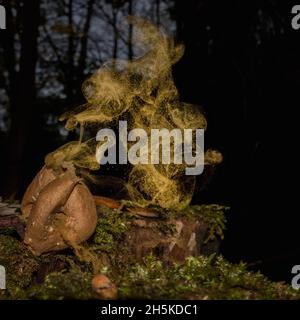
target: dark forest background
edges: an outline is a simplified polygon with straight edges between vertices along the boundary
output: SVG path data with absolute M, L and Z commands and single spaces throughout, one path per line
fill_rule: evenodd
M 132 59 L 136 53 L 132 39 L 133 29 L 124 22 L 126 15 L 135 15 L 146 18 L 174 35 L 187 46 L 184 57 L 174 68 L 174 77 L 180 92 L 181 100 L 203 106 L 208 118 L 209 128 L 206 138 L 206 145 L 220 150 L 224 155 L 225 160 L 206 189 L 195 194 L 194 203 L 215 203 L 229 205 L 232 210 L 228 214 L 228 228 L 221 252 L 232 261 L 245 260 L 254 270 L 260 270 L 272 279 L 291 281 L 291 267 L 300 263 L 300 255 L 298 231 L 300 219 L 298 210 L 289 208 L 288 202 L 283 201 L 283 193 L 289 187 L 281 181 L 286 176 L 293 177 L 296 165 L 296 153 L 287 147 L 287 142 L 282 136 L 289 115 L 298 108 L 297 92 L 300 85 L 300 31 L 294 31 L 291 26 L 292 15 L 291 10 L 295 2 L 274 0 L 188 0 L 0 0 L 7 13 L 7 30 L 0 31 L 0 192 L 2 196 L 20 198 L 26 187 L 42 165 L 46 154 L 74 137 L 65 131 L 62 124 L 58 123 L 57 116 L 69 109 L 82 103 L 81 83 L 107 60 L 113 58 Z

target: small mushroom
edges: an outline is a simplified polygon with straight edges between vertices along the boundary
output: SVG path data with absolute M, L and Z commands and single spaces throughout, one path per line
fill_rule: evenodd
M 100 274 L 99 274 L 95 276 L 94 277 L 92 281 L 92 287 L 93 291 L 97 294 L 100 299 L 107 300 L 113 300 L 117 299 L 118 295 L 118 290 L 115 284 L 112 283 L 109 278 L 104 275 Z

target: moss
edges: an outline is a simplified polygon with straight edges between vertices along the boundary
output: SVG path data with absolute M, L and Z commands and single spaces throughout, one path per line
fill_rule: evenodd
M 16 285 L 22 288 L 27 287 L 31 282 L 34 273 L 37 269 L 38 265 L 38 261 L 31 253 L 21 242 L 14 238 L 9 236 L 0 235 L 0 265 L 2 265 L 6 268 L 7 274 L 7 280 L 8 288 Z
M 209 257 L 190 257 L 180 264 L 174 264 L 163 262 L 149 255 L 142 263 L 131 263 L 135 259 L 128 260 L 125 247 L 122 241 L 128 232 L 131 225 L 132 216 L 119 210 L 112 210 L 105 207 L 98 207 L 99 215 L 99 220 L 95 234 L 87 245 L 91 249 L 100 257 L 102 252 L 111 259 L 112 265 L 103 270 L 119 288 L 119 295 L 121 299 L 300 299 L 300 294 L 283 283 L 274 283 L 268 280 L 261 274 L 248 271 L 245 263 L 233 264 L 227 261 L 221 256 L 213 255 Z M 11 236 L 0 235 L 0 264 L 7 268 L 7 291 L 0 291 L 0 299 L 40 299 L 45 300 L 52 299 L 56 300 L 65 299 L 96 299 L 91 288 L 91 282 L 93 275 L 92 269 L 87 264 L 82 262 L 69 250 L 58 254 L 44 255 L 39 258 L 35 258 L 20 241 Z M 162 221 L 161 228 L 166 232 L 172 232 L 173 220 L 181 217 L 193 219 L 201 218 L 209 227 L 208 240 L 223 236 L 226 221 L 224 213 L 228 208 L 214 205 L 208 206 L 191 206 L 180 212 L 168 212 L 162 211 Z M 36 274 L 43 266 L 48 265 L 57 260 L 64 262 L 61 271 L 51 269 L 47 270 L 46 277 L 41 284 L 37 284 Z
M 0 235 L 6 235 L 13 236 L 17 235 L 15 228 L 10 228 L 10 227 L 8 228 L 1 228 L 0 231 Z
M 183 264 L 165 264 L 152 256 L 145 257 L 144 262 L 130 265 L 124 264 L 118 268 L 118 272 L 112 272 L 106 269 L 105 272 L 119 288 L 119 295 L 121 299 L 300 299 L 300 294 L 283 283 L 274 283 L 268 280 L 261 274 L 248 271 L 245 264 L 233 264 L 227 261 L 221 256 L 213 255 L 209 257 L 188 257 Z M 96 298 L 91 289 L 91 282 L 93 275 L 90 269 L 79 261 L 73 254 L 65 256 L 60 253 L 59 257 L 69 262 L 68 267 L 59 272 L 53 272 L 48 274 L 42 284 L 37 284 L 32 276 L 33 268 L 28 275 L 17 273 L 13 280 L 10 276 L 7 292 L 0 298 L 5 299 L 40 299 L 44 300 L 79 299 L 92 299 Z M 4 239 L 9 252 L 14 254 L 18 252 L 24 256 L 24 250 L 23 246 L 10 237 L 1 238 L 2 243 Z M 47 261 L 47 255 L 43 261 Z
M 27 299 L 50 300 L 55 300 L 72 299 L 81 300 L 96 299 L 91 288 L 92 275 L 90 272 L 84 271 L 78 267 L 74 268 L 68 271 L 54 272 L 48 275 L 43 283 L 39 285 L 35 285 L 28 290 L 26 294 Z
M 199 218 L 207 225 L 208 229 L 208 234 L 206 242 L 213 240 L 217 237 L 224 239 L 224 232 L 226 229 L 226 224 L 227 222 L 225 214 L 230 209 L 229 207 L 217 205 L 213 204 L 214 205 L 202 205 L 190 206 L 180 212 L 176 213 L 176 216 L 184 216 L 192 218 Z
M 207 258 L 203 257 L 194 258 L 190 257 L 182 265 L 176 264 L 167 269 L 161 262 L 150 256 L 146 259 L 143 265 L 137 264 L 127 269 L 125 273 L 119 278 L 119 290 L 121 299 L 130 299 L 134 298 L 143 299 L 293 299 L 300 298 L 298 293 L 282 283 L 272 283 L 259 273 L 254 273 L 247 271 L 245 264 L 232 264 L 227 261 L 221 256 L 217 257 L 213 256 Z
M 132 218 L 130 214 L 117 210 L 110 209 L 100 205 L 97 209 L 100 214 L 97 225 L 95 233 L 93 237 L 93 241 L 97 246 L 99 250 L 107 252 L 112 252 L 116 249 L 116 245 L 122 240 L 125 234 L 129 227 L 129 222 Z
M 174 223 L 174 220 L 182 217 L 193 219 L 199 218 L 208 226 L 208 235 L 206 242 L 213 240 L 217 237 L 224 239 L 224 231 L 226 228 L 226 219 L 225 214 L 229 209 L 228 207 L 216 205 L 207 205 L 189 206 L 183 210 L 179 211 L 174 211 L 163 209 L 157 206 L 153 205 L 148 207 L 155 210 L 160 213 L 160 224 L 159 231 L 165 234 L 173 234 L 176 230 Z M 109 209 L 109 208 L 102 206 L 98 206 L 99 219 L 93 241 L 100 246 L 105 251 L 110 251 L 115 248 L 116 242 L 120 241 L 128 230 L 130 221 L 132 220 L 133 216 L 125 211 Z M 125 206 L 126 207 L 135 206 L 135 204 L 129 201 L 123 201 L 121 208 Z
M 7 290 L 5 291 L 1 291 L 0 299 L 5 299 L 12 298 L 16 296 L 22 295 L 22 290 L 30 286 L 35 273 L 38 267 L 38 261 L 27 249 L 21 242 L 14 238 L 10 236 L 0 235 L 0 265 L 4 266 L 6 270 Z
M 230 209 L 229 207 L 217 205 L 213 204 L 214 205 L 198 205 L 188 206 L 184 209 L 179 211 L 175 211 L 163 209 L 156 206 L 150 206 L 161 214 L 161 224 L 160 231 L 166 234 L 173 234 L 176 229 L 173 221 L 179 218 L 193 219 L 197 219 L 203 221 L 206 225 L 208 229 L 208 234 L 205 240 L 205 244 L 206 243 L 217 238 L 224 239 L 224 232 L 226 229 L 226 224 L 227 222 L 225 214 Z
M 51 273 L 47 276 L 42 284 L 37 284 L 35 283 L 31 286 L 25 289 L 16 286 L 10 291 L 10 295 L 6 297 L 6 299 L 15 300 L 70 300 L 68 299 L 85 300 L 94 299 L 96 298 L 91 288 L 92 273 L 86 272 L 79 269 L 78 270 L 72 269 L 71 271 L 67 271 L 55 272 Z

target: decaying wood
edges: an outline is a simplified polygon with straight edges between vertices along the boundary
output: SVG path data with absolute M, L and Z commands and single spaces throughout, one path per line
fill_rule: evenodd
M 110 198 L 98 196 L 94 196 L 94 200 L 96 205 L 102 205 L 107 207 L 111 209 L 119 209 L 121 206 L 121 202 L 118 201 Z
M 20 204 L 0 202 L 0 229 L 6 229 L 10 228 L 15 229 L 18 234 L 22 239 L 24 236 L 24 225 L 19 217 Z
M 208 227 L 201 219 L 179 218 L 174 220 L 173 223 L 175 229 L 173 233 L 166 233 L 160 230 L 163 222 L 159 219 L 140 218 L 133 221 L 130 229 L 125 238 L 124 245 L 129 250 L 129 254 L 133 256 L 135 260 L 142 262 L 144 257 L 152 254 L 164 261 L 175 262 L 181 262 L 190 256 L 209 255 L 218 251 L 219 245 L 219 240 L 209 241 L 207 243 Z
M 128 212 L 129 212 L 134 215 L 147 218 L 158 218 L 160 217 L 160 213 L 159 212 L 155 210 L 150 208 L 136 207 L 130 207 L 126 208 Z
M 94 196 L 95 204 L 99 206 L 101 205 L 111 209 L 121 209 L 124 211 L 130 212 L 133 215 L 144 217 L 153 218 L 157 218 L 161 215 L 160 214 L 159 212 L 153 209 L 144 207 L 137 207 L 127 206 L 120 201 L 113 199 L 105 197 L 99 196 Z
M 126 215 L 126 211 L 131 211 L 129 216 L 122 221 L 126 226 L 126 230 L 121 238 L 119 238 L 117 246 L 112 253 L 113 257 L 120 263 L 143 262 L 144 258 L 151 254 L 163 261 L 168 262 L 183 262 L 188 256 L 210 255 L 219 251 L 220 240 L 216 234 L 216 238 L 209 238 L 211 230 L 209 225 L 205 222 L 203 217 L 199 215 L 192 216 L 176 214 L 172 217 L 168 217 L 157 210 L 150 208 L 144 208 L 132 207 L 128 208 L 124 207 L 118 213 L 115 209 L 107 210 L 103 201 L 97 208 L 99 221 L 107 219 L 111 215 L 118 214 L 122 220 L 122 214 Z M 118 252 L 117 257 L 114 252 Z
M 16 230 L 16 231 L 22 239 L 24 236 L 25 231 L 25 227 L 24 225 L 18 216 L 14 215 L 12 216 L 0 216 L 0 230 L 2 229 L 6 229 L 11 228 Z
M 1 197 L 0 200 L 0 217 L 6 216 L 10 216 L 17 215 L 19 214 L 20 206 L 19 204 L 13 203 L 1 202 Z

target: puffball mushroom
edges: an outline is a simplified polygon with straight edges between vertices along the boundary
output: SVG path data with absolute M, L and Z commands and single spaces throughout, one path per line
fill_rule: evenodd
M 92 288 L 94 292 L 98 295 L 100 299 L 109 300 L 113 300 L 117 299 L 118 293 L 118 291 L 116 285 L 111 282 L 109 278 L 104 275 L 100 274 L 97 274 L 92 280 Z
M 21 204 L 21 208 L 22 216 L 23 220 L 27 220 L 30 214 L 35 202 L 37 201 L 39 194 L 44 187 L 51 182 L 57 178 L 52 169 L 48 169 L 45 165 L 36 176 L 28 187 L 23 197 Z
M 86 240 L 94 233 L 97 222 L 97 215 L 95 202 L 89 190 L 82 180 L 76 175 L 74 170 L 68 169 L 58 176 L 51 168 L 44 167 L 36 176 L 28 188 L 24 196 L 21 206 L 22 216 L 26 223 L 26 228 L 24 240 L 34 254 L 38 256 L 46 252 L 62 250 L 73 244 L 78 244 Z

